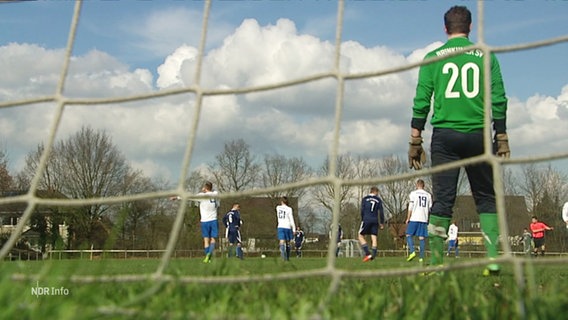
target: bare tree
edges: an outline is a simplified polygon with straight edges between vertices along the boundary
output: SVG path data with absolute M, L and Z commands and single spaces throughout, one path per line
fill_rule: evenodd
M 83 127 L 80 131 L 66 140 L 58 142 L 54 147 L 40 181 L 40 188 L 59 192 L 70 198 L 83 199 L 116 196 L 123 191 L 125 179 L 132 173 L 130 168 L 125 159 L 107 134 L 101 131 L 96 131 L 89 127 Z M 76 243 L 95 244 L 101 247 L 105 240 L 105 235 L 111 229 L 109 225 L 109 217 L 104 215 L 110 207 L 104 204 L 94 204 L 75 208 L 69 219 L 71 237 L 75 239 Z M 22 181 L 30 181 L 36 173 L 39 160 L 44 148 L 40 145 L 37 150 L 27 156 L 25 168 L 21 172 Z
M 197 193 L 200 192 L 204 182 L 206 179 L 205 175 L 203 175 L 200 170 L 195 170 L 190 173 L 190 174 L 185 180 L 184 185 L 185 189 L 191 192 Z
M 8 156 L 6 151 L 2 150 L 0 150 L 0 191 L 4 192 L 12 189 L 14 185 L 14 181 L 8 170 Z
M 146 199 L 122 203 L 118 211 L 117 218 L 115 223 L 119 224 L 121 232 L 122 247 L 129 247 L 134 249 L 141 247 L 139 244 L 142 239 L 139 239 L 140 227 L 151 215 L 155 213 L 155 202 L 167 202 L 167 200 L 162 200 Z M 124 178 L 122 187 L 119 195 L 129 195 L 155 191 L 157 188 L 150 178 L 145 177 L 141 171 L 137 170 L 131 170 Z
M 376 177 L 380 175 L 380 162 L 376 159 L 372 159 L 366 156 L 358 156 L 354 163 L 354 168 L 355 178 L 359 179 L 363 179 L 367 178 Z M 359 185 L 356 190 L 356 199 L 362 199 L 369 191 L 371 186 Z M 360 209 L 360 202 L 358 205 L 358 209 Z
M 542 199 L 545 189 L 542 187 L 545 185 L 546 179 L 544 174 L 542 170 L 538 168 L 537 164 L 532 163 L 530 164 L 522 166 L 522 174 L 521 178 L 522 182 L 519 186 L 519 188 L 524 195 L 527 202 L 527 206 L 529 211 L 531 213 L 538 204 L 539 200 Z
M 62 157 L 59 157 L 57 151 L 52 151 L 49 156 L 46 166 L 42 174 L 42 176 L 39 182 L 38 189 L 43 190 L 52 190 L 63 191 L 63 177 L 62 172 L 65 170 L 62 161 Z M 39 144 L 35 150 L 26 155 L 24 168 L 18 173 L 17 184 L 19 189 L 25 190 L 29 189 L 31 180 L 37 173 L 41 157 L 45 150 L 44 144 Z
M 310 178 L 312 175 L 312 170 L 302 158 L 287 158 L 284 156 L 276 154 L 270 155 L 266 154 L 264 157 L 264 169 L 261 174 L 262 178 L 262 186 L 266 188 L 279 186 L 285 184 L 297 182 Z M 305 228 L 306 232 L 312 227 L 308 225 L 308 220 L 313 220 L 316 216 L 311 214 L 314 213 L 309 206 L 309 201 L 303 196 L 307 193 L 307 189 L 303 188 L 292 188 L 285 190 L 272 192 L 268 192 L 268 196 L 271 200 L 273 207 L 277 205 L 279 200 L 283 196 L 298 198 L 298 218 Z M 306 217 L 301 216 L 305 213 L 309 215 Z M 311 221 L 310 223 L 314 223 L 317 221 Z
M 415 184 L 414 180 L 399 180 L 385 183 L 380 187 L 381 191 L 381 197 L 384 203 L 385 211 L 394 218 L 394 222 L 402 223 L 406 217 L 408 197 L 409 193 L 414 190 Z M 380 165 L 380 171 L 382 176 L 392 176 L 407 172 L 407 165 L 396 155 L 383 159 Z
M 315 202 L 325 208 L 331 213 L 332 213 L 335 196 L 335 186 L 331 184 L 317 185 L 313 190 L 313 197 Z M 338 155 L 335 176 L 340 179 L 345 180 L 352 180 L 355 178 L 354 161 L 350 155 L 345 154 L 343 155 Z M 342 185 L 339 191 L 340 221 L 344 215 L 347 215 L 346 208 L 349 202 L 354 200 L 353 190 L 348 186 Z M 328 157 L 318 171 L 319 176 L 328 176 L 330 173 L 330 162 Z
M 242 139 L 238 139 L 225 143 L 223 152 L 216 156 L 216 162 L 209 166 L 211 172 L 220 191 L 225 192 L 241 191 L 249 188 L 253 188 L 257 182 L 260 165 L 256 163 L 255 157 L 251 154 L 249 145 Z
M 262 186 L 266 188 L 297 182 L 310 178 L 312 175 L 312 170 L 302 158 L 287 158 L 281 155 L 273 154 L 275 155 L 264 155 L 264 169 L 262 173 Z M 307 189 L 299 188 L 292 188 L 283 191 L 271 192 L 267 195 L 276 203 L 281 196 L 296 197 L 300 200 L 305 194 Z
M 505 195 L 520 195 L 519 184 L 513 172 L 510 168 L 504 168 L 502 177 L 504 186 L 504 191 Z

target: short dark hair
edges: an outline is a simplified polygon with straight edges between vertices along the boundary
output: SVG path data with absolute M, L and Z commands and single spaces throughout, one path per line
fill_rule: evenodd
M 448 34 L 452 34 L 461 33 L 470 34 L 470 27 L 472 22 L 471 13 L 467 7 L 463 6 L 453 6 L 445 13 L 444 18 L 444 23 Z
M 208 190 L 213 190 L 213 186 L 212 182 L 208 181 L 207 180 L 204 184 L 204 187 Z
M 286 196 L 282 196 L 281 198 L 281 202 L 284 204 L 288 205 L 288 197 Z

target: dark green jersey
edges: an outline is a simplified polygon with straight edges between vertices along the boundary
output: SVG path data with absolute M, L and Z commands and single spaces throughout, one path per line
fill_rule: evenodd
M 473 50 L 466 53 L 433 63 L 421 66 L 414 101 L 412 126 L 422 131 L 432 103 L 433 111 L 431 122 L 434 128 L 448 128 L 463 132 L 469 132 L 481 130 L 484 126 L 484 85 L 483 50 Z M 505 132 L 505 125 L 507 102 L 499 64 L 494 54 L 491 54 L 491 77 L 492 117 L 497 131 Z M 451 38 L 442 46 L 427 54 L 424 60 L 445 55 L 473 44 L 470 40 L 464 37 Z

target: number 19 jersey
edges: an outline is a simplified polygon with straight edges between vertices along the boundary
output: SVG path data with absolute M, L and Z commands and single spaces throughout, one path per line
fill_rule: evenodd
M 411 211 L 411 215 L 409 221 L 422 222 L 427 223 L 429 214 L 432 204 L 432 198 L 430 194 L 426 191 L 422 189 L 418 189 L 411 192 L 409 196 L 409 206 L 408 210 Z

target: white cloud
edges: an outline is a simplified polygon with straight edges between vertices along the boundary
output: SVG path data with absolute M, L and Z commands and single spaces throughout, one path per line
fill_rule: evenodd
M 512 151 L 519 155 L 532 155 L 540 153 L 553 153 L 563 151 L 568 141 L 568 128 L 566 124 L 568 121 L 568 85 L 565 85 L 558 97 L 543 96 L 538 94 L 528 98 L 526 102 L 519 101 L 516 99 L 511 99 L 509 105 L 509 132 Z
M 239 95 L 209 96 L 204 97 L 192 163 L 194 167 L 210 162 L 228 140 L 243 138 L 257 154 L 272 153 L 303 157 L 312 165 L 320 165 L 331 146 L 335 121 L 336 78 L 325 79 L 282 89 Z M 332 44 L 312 36 L 298 33 L 292 20 L 280 19 L 273 25 L 262 26 L 251 19 L 245 21 L 217 47 L 206 52 L 200 83 L 207 88 L 235 88 L 273 84 L 333 70 L 334 56 Z M 67 106 L 58 133 L 58 138 L 64 138 L 86 125 L 106 130 L 133 165 L 151 175 L 176 178 L 185 150 L 195 110 L 195 94 L 177 96 L 105 106 Z M 346 82 L 341 123 L 340 151 L 379 157 L 392 154 L 405 154 L 417 69 L 402 73 Z M 197 51 L 193 44 L 179 44 L 170 50 L 157 71 L 156 89 L 152 87 L 153 80 L 151 70 L 141 69 L 130 70 L 129 66 L 102 51 L 94 50 L 73 59 L 65 94 L 74 97 L 111 97 L 137 94 L 193 84 Z M 564 86 L 558 97 L 534 96 L 525 101 L 510 98 L 509 130 L 513 155 L 527 154 L 535 150 L 553 150 L 552 135 L 562 148 L 568 139 L 568 129 L 565 125 L 568 115 L 568 86 Z M 0 78 L 0 96 L 3 100 L 50 94 L 54 92 L 62 66 L 63 51 L 46 49 L 36 45 L 11 44 L 0 47 L 0 63 L 4 76 Z M 23 164 L 23 155 L 34 149 L 38 143 L 47 137 L 55 109 L 53 104 L 0 109 L 0 132 L 18 166 Z M 442 43 L 434 43 L 416 50 L 406 57 L 386 47 L 367 48 L 356 42 L 348 41 L 342 44 L 341 72 L 354 73 L 388 69 L 410 62 L 419 62 L 426 53 Z M 156 39 L 160 33 L 157 27 L 147 35 Z M 170 31 L 176 23 L 162 27 Z
M 197 49 L 190 46 L 184 45 L 175 49 L 173 53 L 167 56 L 163 64 L 159 66 L 157 71 L 159 76 L 156 83 L 158 87 L 162 89 L 182 85 L 181 74 L 181 67 L 183 63 L 187 60 L 191 61 L 195 60 L 198 53 Z

